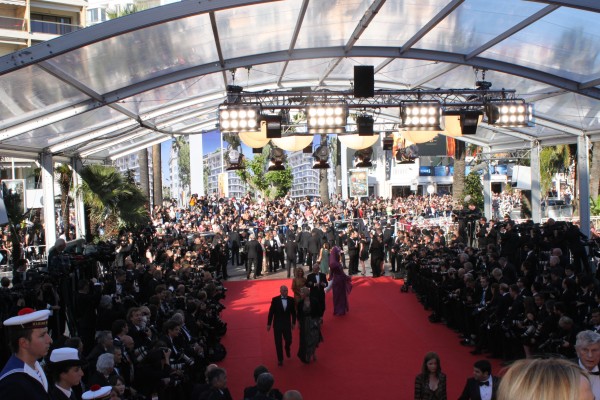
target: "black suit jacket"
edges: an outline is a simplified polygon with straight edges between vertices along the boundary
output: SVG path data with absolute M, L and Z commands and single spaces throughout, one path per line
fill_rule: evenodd
M 296 315 L 295 304 L 293 296 L 287 296 L 287 307 L 284 309 L 281 296 L 272 297 L 272 300 L 268 316 L 268 325 L 273 327 L 276 331 L 291 330 L 291 325 L 296 323 Z
M 72 392 L 71 397 L 67 397 L 64 393 L 53 384 L 49 384 L 49 394 L 51 399 L 54 400 L 74 400 L 79 399 L 74 392 Z
M 322 312 L 320 316 L 322 317 L 324 313 L 325 309 L 325 288 L 327 284 L 327 279 L 324 273 L 320 272 L 319 277 L 320 283 L 324 283 L 325 286 L 321 285 L 317 285 L 316 273 L 312 273 L 308 274 L 306 282 L 306 286 L 310 288 L 310 294 L 311 300 L 318 302 L 321 306 Z
M 478 381 L 473 378 L 469 378 L 466 383 L 462 393 L 459 398 L 459 400 L 481 400 L 480 389 L 479 391 L 480 386 Z M 492 400 L 496 399 L 499 382 L 499 378 L 495 376 L 492 376 Z

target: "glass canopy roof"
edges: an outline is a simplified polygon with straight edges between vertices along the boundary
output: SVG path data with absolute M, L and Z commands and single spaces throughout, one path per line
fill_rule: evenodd
M 504 130 L 482 123 L 476 135 L 462 139 L 500 151 L 529 147 L 534 140 L 545 146 L 572 141 L 583 134 L 600 141 L 600 3 L 593 0 L 536 1 L 516 0 L 289 0 L 274 1 L 230 0 L 195 2 L 185 0 L 96 25 L 0 58 L 0 153 L 11 151 L 34 156 L 44 151 L 63 156 L 103 160 L 132 152 L 178 134 L 193 134 L 215 129 L 217 106 L 225 100 L 227 85 L 236 84 L 249 91 L 282 90 L 300 87 L 336 90 L 351 90 L 354 65 L 375 65 L 375 89 L 474 88 L 484 69 L 493 89 L 516 89 L 517 96 L 535 104 L 536 127 Z M 391 112 L 382 112 L 376 118 L 396 122 Z

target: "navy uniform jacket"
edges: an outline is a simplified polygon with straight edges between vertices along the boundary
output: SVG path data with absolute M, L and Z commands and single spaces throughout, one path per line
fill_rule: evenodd
M 28 374 L 24 369 L 25 363 L 13 354 L 0 374 L 0 399 L 5 400 L 49 400 L 50 396 L 41 382 Z

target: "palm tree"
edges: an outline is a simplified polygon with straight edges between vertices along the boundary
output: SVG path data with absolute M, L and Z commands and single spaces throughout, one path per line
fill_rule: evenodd
M 162 188 L 162 166 L 161 147 L 160 143 L 152 146 L 153 175 L 153 202 L 154 206 L 162 206 L 163 199 Z
M 553 147 L 546 147 L 541 150 L 540 155 L 540 171 L 532 171 L 532 175 L 539 173 L 540 179 L 541 190 L 544 195 L 552 188 L 552 179 L 554 175 L 562 170 L 570 164 L 571 153 L 568 145 L 558 145 Z
M 105 236 L 110 237 L 115 236 L 120 228 L 127 227 L 142 227 L 150 220 L 147 208 L 147 199 L 137 186 L 128 182 L 118 170 L 113 167 L 98 165 L 88 165 L 81 172 L 82 186 L 78 189 L 82 191 L 84 202 L 89 212 L 90 226 L 97 227 L 104 222 L 105 228 Z
M 69 194 L 72 183 L 72 168 L 67 164 L 61 164 L 56 167 L 54 171 L 58 178 L 58 181 L 61 193 L 61 213 L 66 241 L 71 239 L 70 230 L 70 200 Z

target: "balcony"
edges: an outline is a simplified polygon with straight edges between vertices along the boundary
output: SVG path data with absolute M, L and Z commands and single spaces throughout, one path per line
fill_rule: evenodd
M 62 35 L 73 32 L 82 28 L 81 26 L 54 22 L 34 20 L 31 20 L 31 33 L 40 33 L 56 35 Z

